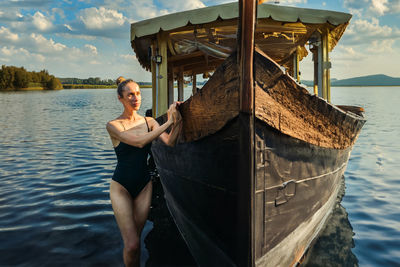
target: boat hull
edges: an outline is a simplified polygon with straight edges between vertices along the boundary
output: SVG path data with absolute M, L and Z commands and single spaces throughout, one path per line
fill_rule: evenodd
M 237 224 L 238 220 L 238 192 L 244 189 L 239 187 L 240 179 L 239 170 L 242 158 L 239 149 L 239 118 L 235 118 L 224 127 L 214 134 L 196 141 L 179 144 L 173 148 L 166 146 L 158 141 L 153 143 L 152 150 L 163 186 L 168 207 L 186 243 L 199 266 L 237 266 L 239 262 L 248 262 L 254 266 L 290 266 L 296 264 L 312 241 L 316 237 L 333 206 L 350 153 L 351 147 L 344 149 L 323 148 L 305 142 L 281 133 L 260 120 L 256 120 L 256 147 L 255 186 L 251 189 L 254 196 L 253 208 L 251 214 L 254 218 L 252 227 L 254 231 L 254 239 L 249 249 L 254 250 L 254 256 L 250 261 L 240 259 L 244 253 L 237 253 L 238 243 L 243 242 L 237 232 L 240 228 Z M 241 229 L 246 232 L 252 229 Z

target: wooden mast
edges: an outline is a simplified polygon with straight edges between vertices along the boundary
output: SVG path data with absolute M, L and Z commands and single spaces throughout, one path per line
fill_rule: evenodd
M 254 221 L 253 217 L 254 201 L 254 186 L 255 168 L 254 164 L 255 152 L 254 139 L 255 141 L 254 122 L 254 85 L 253 72 L 254 37 L 256 18 L 256 9 L 257 5 L 256 0 L 239 0 L 238 40 L 238 57 L 239 69 L 240 91 L 240 102 L 239 125 L 240 131 L 239 135 L 240 151 L 241 155 L 239 164 L 240 168 L 240 177 L 238 181 L 238 221 L 237 260 L 238 266 L 254 266 Z

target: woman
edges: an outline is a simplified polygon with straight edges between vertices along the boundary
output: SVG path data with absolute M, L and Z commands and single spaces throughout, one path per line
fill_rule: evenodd
M 123 113 L 117 118 L 107 123 L 106 127 L 112 141 L 117 156 L 118 162 L 110 186 L 110 195 L 113 211 L 124 242 L 123 258 L 126 266 L 140 266 L 140 236 L 148 215 L 149 209 L 151 202 L 152 186 L 147 166 L 147 158 L 150 150 L 151 142 L 158 137 L 168 145 L 174 145 L 176 141 L 180 128 L 180 115 L 176 108 L 176 103 L 172 104 L 168 111 L 168 121 L 160 126 L 157 121 L 150 117 L 143 117 L 137 114 L 141 104 L 141 97 L 139 85 L 133 81 L 120 77 L 117 79 L 118 89 L 118 98 L 124 108 Z M 173 126 L 169 134 L 164 132 L 171 126 Z

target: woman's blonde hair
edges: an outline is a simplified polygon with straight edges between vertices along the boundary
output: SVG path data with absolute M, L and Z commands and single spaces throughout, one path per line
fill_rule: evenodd
M 124 77 L 120 76 L 116 79 L 116 83 L 118 87 L 117 88 L 117 92 L 120 97 L 123 97 L 123 91 L 125 90 L 125 86 L 130 82 L 135 82 L 131 79 L 125 79 Z

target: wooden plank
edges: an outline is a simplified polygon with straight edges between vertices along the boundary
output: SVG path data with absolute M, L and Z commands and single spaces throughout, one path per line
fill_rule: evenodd
M 183 119 L 183 137 L 186 142 L 194 141 L 216 132 L 226 125 L 226 123 L 238 115 L 239 111 L 239 91 L 238 68 L 236 60 L 236 54 L 233 54 L 221 65 L 217 69 L 207 82 L 202 88 L 201 92 L 194 95 L 183 103 L 180 109 Z
M 311 50 L 313 58 L 314 66 L 313 72 L 314 76 L 313 83 L 314 94 L 317 95 L 318 95 L 318 48 L 314 46 L 313 47 Z
M 174 72 L 179 72 L 180 69 L 183 68 L 183 72 L 188 74 L 189 75 L 194 72 L 198 73 L 202 73 L 208 70 L 215 68 L 224 62 L 225 61 L 221 59 L 217 59 L 209 60 L 207 63 L 204 59 L 194 62 L 187 62 L 178 66 L 179 65 L 174 65 Z
M 184 97 L 184 82 L 183 71 L 182 67 L 179 71 L 178 76 L 178 101 L 183 101 Z
M 296 51 L 293 55 L 293 61 L 294 59 L 293 64 L 294 74 L 293 78 L 294 77 L 296 81 L 300 83 L 300 78 L 299 61 L 300 61 L 299 58 L 299 51 L 298 53 L 299 46 L 296 50 Z
M 187 65 L 183 67 L 184 74 L 185 73 L 189 74 L 188 75 L 194 72 L 195 73 L 204 73 L 204 72 L 216 69 L 219 65 L 221 65 L 224 60 L 212 60 L 207 63 L 205 62 L 201 62 L 191 65 Z
M 323 41 L 321 37 L 320 33 L 316 33 L 318 34 L 318 38 L 319 44 L 317 47 L 318 51 L 317 50 L 318 62 L 318 96 L 324 98 L 324 92 L 323 87 L 324 89 L 323 78 L 323 55 Z
M 254 209 L 255 211 L 254 202 L 255 193 L 254 186 L 255 169 L 254 120 L 254 91 L 253 68 L 254 40 L 254 36 L 257 11 L 257 5 L 255 0 L 239 0 L 239 22 L 238 29 L 239 59 L 239 79 L 240 83 L 239 98 L 240 102 L 239 111 L 239 146 L 241 153 L 239 165 L 238 194 L 238 217 L 237 262 L 239 266 L 254 266 L 255 260 L 255 251 L 254 246 L 255 238 L 254 227 L 255 218 Z
M 192 95 L 196 94 L 197 92 L 197 78 L 196 74 L 193 74 L 192 77 Z
M 326 42 L 326 60 L 328 64 L 327 63 L 326 70 L 326 86 L 327 96 L 327 100 L 330 104 L 331 100 L 331 94 L 330 71 L 330 67 L 331 69 L 329 56 L 330 46 L 330 37 L 329 30 L 328 28 L 325 34 Z
M 327 89 L 326 70 L 326 66 L 325 66 L 327 59 L 326 57 L 327 53 L 327 48 L 326 44 L 327 40 L 326 36 L 323 32 L 321 37 L 322 53 L 322 62 L 321 66 L 322 70 L 322 98 L 327 99 Z
M 172 104 L 174 100 L 174 78 L 173 65 L 172 63 L 168 63 L 168 106 Z
M 256 74 L 257 83 L 256 90 L 256 117 L 282 133 L 321 147 L 343 149 L 353 145 L 364 122 L 358 117 L 352 116 L 348 116 L 342 111 L 325 101 L 321 101 L 318 97 L 312 95 L 303 87 L 294 82 L 292 78 L 284 74 L 278 65 L 259 51 L 255 54 Z
M 156 110 L 157 109 L 156 105 L 157 101 L 156 102 L 157 97 L 156 92 L 156 87 L 158 80 L 157 82 L 156 73 L 156 63 L 152 60 L 151 59 L 151 64 L 152 82 L 152 115 L 153 117 L 157 117 Z M 152 57 L 156 55 L 156 42 L 153 42 L 151 48 L 152 53 Z
M 159 74 L 158 81 L 159 85 L 158 96 L 158 115 L 164 114 L 168 109 L 168 59 L 167 48 L 168 50 L 167 43 L 167 35 L 164 33 L 160 33 L 156 36 L 158 36 L 158 47 L 159 53 L 162 57 L 162 62 L 159 66 Z
M 240 94 L 240 111 L 246 113 L 251 114 L 254 108 L 253 75 L 253 62 L 254 42 L 254 38 L 256 15 L 256 6 L 255 1 L 251 0 L 242 0 L 238 2 L 243 1 L 243 9 L 239 11 L 239 15 L 241 11 L 241 21 L 239 27 L 241 27 L 240 50 L 240 60 L 239 64 L 240 68 L 241 85 Z
M 185 54 L 172 56 L 167 60 L 170 62 L 183 61 L 191 58 L 198 57 L 204 57 L 204 53 L 201 51 L 197 51 L 189 54 Z M 176 64 L 177 65 L 180 63 Z

